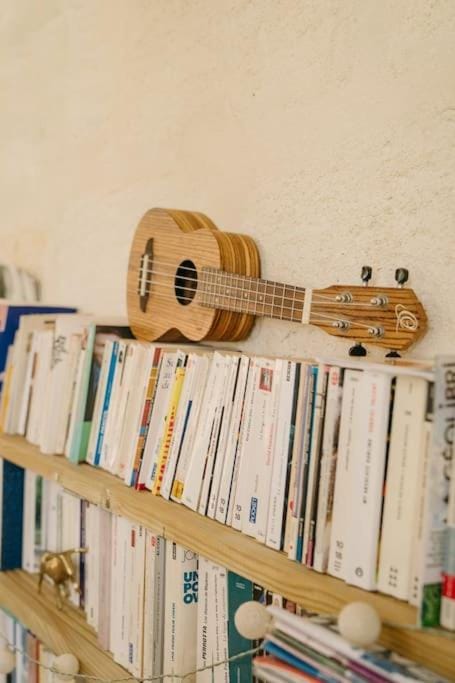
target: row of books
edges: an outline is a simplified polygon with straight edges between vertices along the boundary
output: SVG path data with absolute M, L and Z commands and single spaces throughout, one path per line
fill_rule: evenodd
M 10 674 L 0 674 L 0 683 L 54 683 L 54 675 L 48 669 L 53 666 L 54 654 L 40 642 L 38 638 L 30 632 L 12 616 L 5 612 L 0 610 L 0 647 L 7 645 L 16 650 L 16 666 Z
M 74 462 L 85 461 L 121 477 L 127 485 L 147 490 L 230 526 L 320 572 L 327 572 L 363 589 L 381 591 L 422 607 L 424 625 L 434 625 L 440 621 L 434 607 L 444 585 L 443 625 L 455 630 L 454 575 L 452 568 L 455 544 L 445 543 L 447 527 L 455 527 L 449 511 L 455 509 L 455 479 L 447 475 L 448 446 L 440 441 L 445 420 L 455 420 L 455 408 L 448 392 L 452 359 L 441 364 L 438 399 L 435 403 L 433 375 L 428 369 L 342 362 L 318 362 L 256 357 L 221 349 L 146 343 L 132 340 L 129 328 L 116 321 L 99 321 L 80 315 L 32 315 L 22 318 L 8 362 L 0 409 L 0 425 L 4 432 L 22 434 L 45 453 L 61 453 Z M 446 556 L 444 583 L 442 562 L 444 548 Z
M 100 646 L 113 654 L 114 659 L 134 676 L 140 678 L 170 674 L 169 681 L 199 669 L 198 673 L 184 677 L 191 683 L 247 683 L 255 679 L 269 682 L 310 680 L 334 682 L 347 680 L 368 681 L 422 681 L 447 683 L 444 679 L 376 644 L 366 651 L 348 644 L 339 634 L 333 619 L 310 613 L 258 585 L 124 518 L 106 511 L 63 490 L 56 482 L 44 480 L 33 472 L 12 466 L 21 474 L 23 483 L 22 533 L 17 534 L 17 544 L 22 544 L 22 565 L 24 570 L 36 573 L 44 549 L 53 551 L 82 548 L 87 552 L 74 554 L 76 577 L 69 599 L 84 610 L 88 621 L 98 635 Z M 241 604 L 254 599 L 265 605 L 274 619 L 263 642 L 246 640 L 236 629 L 234 616 Z M 9 643 L 46 665 L 52 664 L 52 656 L 19 625 L 7 618 L 5 633 Z M 36 666 L 18 653 L 14 683 L 47 681 L 48 672 L 42 670 L 39 677 Z M 251 653 L 228 662 L 229 658 L 254 649 L 259 648 L 255 658 Z
M 251 649 L 253 645 L 236 631 L 233 615 L 243 602 L 256 599 L 266 603 L 283 604 L 283 600 L 244 578 L 219 566 L 127 519 L 113 514 L 65 491 L 55 482 L 47 481 L 30 471 L 22 471 L 24 491 L 22 534 L 22 569 L 34 573 L 39 570 L 40 560 L 44 550 L 55 552 L 64 550 L 86 548 L 87 552 L 75 553 L 76 583 L 70 590 L 70 602 L 84 610 L 89 624 L 96 630 L 101 648 L 113 653 L 114 660 L 136 677 L 150 677 L 168 673 L 179 676 Z M 214 681 L 234 682 L 251 680 L 252 655 L 214 669 Z M 197 675 L 197 683 L 213 680 L 209 671 Z M 288 609 L 296 609 L 296 605 L 287 602 Z M 196 681 L 194 676 L 185 680 Z

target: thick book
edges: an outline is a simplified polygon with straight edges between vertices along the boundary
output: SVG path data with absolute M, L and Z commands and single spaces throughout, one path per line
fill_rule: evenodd
M 4 571 L 22 568 L 22 545 L 23 523 L 24 491 L 24 469 L 6 460 L 0 459 L 0 570 Z
M 421 446 L 424 441 L 425 417 L 427 398 L 427 384 L 426 379 L 403 375 L 398 377 L 396 381 L 391 428 L 380 552 L 378 579 L 378 590 L 404 600 L 409 598 L 409 578 L 412 566 L 413 521 L 416 510 L 417 496 L 420 492 L 418 486 L 418 476 L 420 468 L 420 460 L 424 454 Z
M 146 529 L 145 560 L 144 623 L 144 646 L 143 673 L 144 677 L 158 676 L 162 674 L 163 658 L 164 605 L 165 585 L 165 539 Z
M 238 631 L 235 625 L 235 614 L 238 608 L 244 603 L 253 600 L 253 583 L 234 572 L 228 571 L 227 581 L 228 589 L 228 650 L 230 658 L 235 656 L 252 648 L 252 642 L 241 635 Z M 246 656 L 229 662 L 229 683 L 240 683 L 251 680 L 252 664 L 252 655 Z
M 283 537 L 284 515 L 287 488 L 295 425 L 295 417 L 298 393 L 300 365 L 292 361 L 281 360 L 282 369 L 278 407 L 276 418 L 276 428 L 273 446 L 271 487 L 269 512 L 267 522 L 266 545 L 281 551 Z
M 166 542 L 166 582 L 165 589 L 163 671 L 177 677 L 187 674 L 195 670 L 196 666 L 196 641 L 194 637 L 197 627 L 198 582 L 197 557 L 195 553 L 175 543 Z M 184 679 L 190 683 L 195 683 L 197 677 L 193 674 Z
M 346 578 L 347 546 L 349 538 L 350 502 L 349 496 L 354 443 L 355 415 L 357 404 L 356 396 L 359 392 L 362 372 L 355 370 L 346 370 L 344 377 L 337 459 L 337 463 L 334 494 L 328 568 L 328 573 L 339 578 Z
M 444 553 L 450 508 L 451 486 L 448 463 L 452 464 L 451 460 L 453 453 L 453 436 L 455 420 L 454 379 L 454 356 L 441 356 L 436 358 L 435 373 L 435 394 L 433 430 L 428 471 L 428 482 L 426 487 L 424 505 L 424 521 L 421 564 L 422 589 L 419 616 L 421 626 L 432 627 L 440 625 L 442 589 L 448 597 L 453 594 L 453 583 L 444 572 Z M 450 613 L 445 613 L 444 618 L 446 623 L 451 623 Z M 446 604 L 447 611 L 451 613 L 451 608 Z
M 348 487 L 345 493 L 349 502 L 347 547 L 345 581 L 368 590 L 374 590 L 376 586 L 380 526 L 383 504 L 383 496 L 391 401 L 391 375 L 367 370 L 362 374 L 360 391 L 355 406 L 356 414 L 354 440 Z

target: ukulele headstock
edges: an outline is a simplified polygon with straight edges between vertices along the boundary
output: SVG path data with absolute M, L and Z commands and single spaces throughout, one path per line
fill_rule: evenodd
M 405 350 L 424 334 L 427 328 L 427 318 L 423 307 L 412 289 L 365 286 L 351 286 L 338 285 L 319 290 L 313 290 L 309 323 L 319 327 L 329 334 L 350 339 L 357 342 L 377 345 L 390 350 L 399 351 Z M 366 274 L 365 283 L 371 278 L 371 272 Z

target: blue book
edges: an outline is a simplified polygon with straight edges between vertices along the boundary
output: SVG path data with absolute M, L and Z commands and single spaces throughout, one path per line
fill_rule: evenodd
M 77 310 L 75 308 L 48 306 L 39 303 L 21 304 L 12 304 L 4 301 L 0 303 L 0 388 L 1 390 L 3 379 L 3 375 L 5 368 L 7 355 L 9 346 L 13 343 L 15 333 L 19 325 L 21 315 L 40 314 L 50 314 L 73 313 Z
M 105 430 L 113 384 L 116 369 L 119 346 L 118 341 L 113 341 L 112 350 L 109 365 L 108 374 L 102 409 L 100 424 L 94 457 L 94 465 L 99 466 L 101 458 L 101 452 L 103 444 Z
M 17 569 L 22 567 L 22 535 L 24 491 L 24 469 L 6 460 L 0 460 L 0 488 L 1 492 L 0 519 L 0 571 Z

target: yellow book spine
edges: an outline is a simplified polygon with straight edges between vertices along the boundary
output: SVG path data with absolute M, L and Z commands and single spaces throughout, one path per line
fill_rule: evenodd
M 152 493 L 156 495 L 160 493 L 169 453 L 170 446 L 174 429 L 176 414 L 185 376 L 185 368 L 179 366 L 176 370 L 174 382 L 172 390 L 165 422 L 163 438 L 161 444 L 158 460 L 157 474 L 152 489 Z

